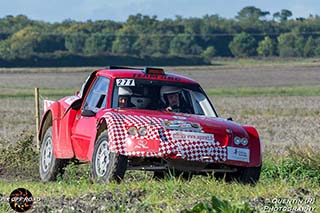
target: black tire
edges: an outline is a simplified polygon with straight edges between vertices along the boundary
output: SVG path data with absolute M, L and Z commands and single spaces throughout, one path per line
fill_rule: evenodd
M 166 179 L 165 178 L 167 175 L 168 177 L 168 172 L 166 171 L 154 171 L 153 175 L 153 179 L 158 180 Z
M 91 172 L 93 179 L 100 180 L 104 182 L 108 182 L 112 180 L 119 182 L 123 179 L 127 168 L 127 164 L 128 160 L 127 156 L 121 155 L 116 153 L 110 152 L 109 148 L 108 133 L 109 132 L 105 131 L 100 134 L 95 144 L 94 151 L 91 164 Z
M 233 174 L 230 174 L 229 178 L 228 176 L 227 178 L 232 181 L 236 181 L 243 184 L 249 184 L 254 185 L 259 181 L 261 170 L 261 166 L 257 167 L 239 167 L 237 172 Z
M 58 175 L 62 175 L 64 171 L 64 167 L 66 166 L 68 161 L 64 159 L 58 159 L 54 157 L 53 150 L 52 129 L 52 127 L 49 127 L 46 131 L 44 136 L 41 142 L 40 152 L 39 167 L 40 177 L 42 181 L 46 182 L 51 181 L 55 181 Z
M 162 180 L 162 179 L 174 177 L 185 181 L 191 181 L 193 174 L 190 172 L 186 172 L 180 171 L 173 169 L 169 169 L 171 170 L 161 171 L 154 171 L 154 173 L 153 178 L 157 180 Z

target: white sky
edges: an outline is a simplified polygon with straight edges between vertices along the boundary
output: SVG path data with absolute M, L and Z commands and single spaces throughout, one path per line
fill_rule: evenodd
M 0 18 L 5 17 L 7 15 L 16 15 L 21 14 L 26 15 L 32 19 L 53 22 L 59 22 L 67 19 L 71 19 L 80 21 L 93 20 L 106 20 L 125 21 L 129 15 L 133 15 L 139 13 L 146 15 L 156 15 L 161 20 L 165 18 L 174 18 L 176 14 L 185 17 L 201 17 L 207 14 L 218 14 L 223 17 L 230 18 L 234 17 L 244 6 L 255 6 L 265 11 L 269 11 L 272 14 L 283 9 L 290 9 L 293 13 L 294 17 L 307 17 L 311 14 L 315 14 L 320 13 L 320 0 L 0 0 Z

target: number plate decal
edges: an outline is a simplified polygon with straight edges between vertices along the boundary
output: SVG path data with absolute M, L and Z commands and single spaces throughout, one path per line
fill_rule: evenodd
M 249 149 L 241 148 L 231 147 L 227 147 L 228 154 L 227 155 L 227 159 L 231 160 L 247 162 L 250 162 L 250 151 Z
M 135 86 L 135 80 L 133 79 L 116 79 L 116 82 L 117 86 Z

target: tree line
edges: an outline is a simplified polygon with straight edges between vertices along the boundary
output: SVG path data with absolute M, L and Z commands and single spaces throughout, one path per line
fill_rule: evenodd
M 249 57 L 253 56 L 274 57 L 311 57 L 320 56 L 320 16 L 312 15 L 306 18 L 292 18 L 292 12 L 285 9 L 273 14 L 252 6 L 242 8 L 234 18 L 224 18 L 217 15 L 206 15 L 200 18 L 184 18 L 178 15 L 173 19 L 158 20 L 156 16 L 151 16 L 139 14 L 129 16 L 125 22 L 119 22 L 108 20 L 90 21 L 82 22 L 71 20 L 66 20 L 62 22 L 53 23 L 31 20 L 23 15 L 5 17 L 0 19 L 0 60 L 6 61 L 21 59 L 25 59 L 36 56 L 41 57 L 54 58 L 73 55 L 93 57 L 98 56 L 127 56 L 139 58 L 153 57 L 158 58 L 171 56 L 176 57 L 200 57 L 209 60 L 213 57 Z

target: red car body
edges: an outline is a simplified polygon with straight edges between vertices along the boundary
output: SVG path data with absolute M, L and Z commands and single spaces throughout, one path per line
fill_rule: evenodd
M 199 115 L 192 113 L 167 112 L 162 110 L 154 110 L 131 108 L 123 108 L 115 107 L 115 90 L 118 83 L 117 79 L 134 80 L 138 85 L 138 80 L 145 80 L 152 84 L 154 82 L 173 85 L 185 85 L 191 88 L 196 87 L 198 91 L 203 91 L 197 81 L 178 75 L 165 73 L 158 69 L 135 70 L 127 68 L 115 68 L 99 70 L 92 73 L 82 87 L 80 94 L 63 98 L 51 104 L 43 115 L 38 137 L 43 142 L 46 130 L 51 124 L 52 132 L 53 155 L 55 159 L 76 159 L 87 162 L 92 162 L 96 140 L 104 129 L 108 131 L 109 151 L 128 157 L 128 166 L 132 168 L 151 170 L 155 171 L 160 168 L 167 168 L 174 167 L 193 172 L 213 171 L 232 172 L 234 168 L 254 168 L 259 175 L 262 161 L 261 146 L 257 130 L 251 126 L 243 126 L 231 121 L 218 117 L 210 101 L 209 103 L 215 113 L 214 117 Z M 105 104 L 94 113 L 84 112 L 86 99 L 95 98 L 93 86 L 99 77 L 105 79 L 108 84 L 105 94 L 96 94 Z M 136 132 L 132 134 L 127 133 L 131 126 L 137 130 L 143 127 L 147 133 L 143 136 Z M 254 178 L 256 182 L 259 176 Z M 240 143 L 244 139 L 244 144 Z

